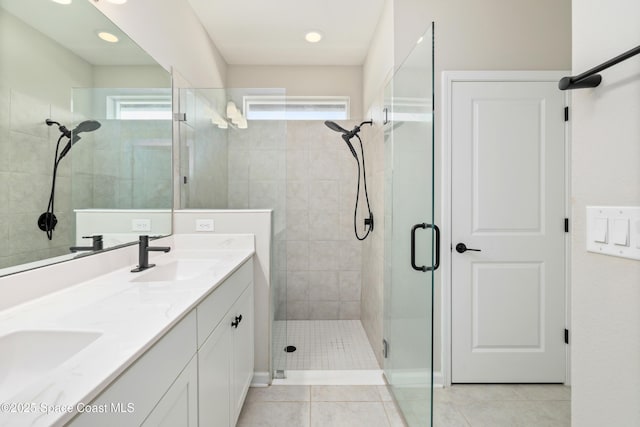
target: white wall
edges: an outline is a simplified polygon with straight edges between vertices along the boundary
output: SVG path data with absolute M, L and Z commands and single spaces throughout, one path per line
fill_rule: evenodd
M 92 3 L 161 65 L 167 70 L 176 69 L 195 87 L 225 87 L 226 63 L 202 26 L 187 0 L 135 0 L 118 6 L 105 1 Z
M 363 118 L 362 101 L 362 67 L 358 66 L 245 66 L 229 65 L 227 76 L 227 88 L 285 88 L 287 96 L 350 96 L 351 104 L 351 118 L 358 120 Z
M 39 100 L 54 104 L 64 111 L 69 112 L 71 103 L 71 87 L 92 87 L 92 66 L 69 50 L 26 24 L 0 7 L 0 87 L 11 88 L 34 97 Z
M 93 66 L 93 87 L 98 88 L 167 88 L 171 86 L 171 77 L 165 69 L 157 65 L 144 65 L 140 66 Z
M 385 0 L 384 6 L 370 44 L 369 50 L 363 66 L 363 106 L 364 110 L 371 109 L 373 102 L 380 98 L 381 91 L 391 76 L 393 67 L 394 48 L 393 23 L 393 0 Z
M 640 426 L 640 262 L 590 253 L 585 251 L 585 205 L 640 205 L 640 55 L 602 72 L 603 81 L 598 88 L 572 91 L 572 193 L 573 197 L 572 258 L 572 423 L 576 426 Z M 573 74 L 578 74 L 640 44 L 640 3 L 636 0 L 615 0 L 609 1 L 584 0 L 573 2 Z

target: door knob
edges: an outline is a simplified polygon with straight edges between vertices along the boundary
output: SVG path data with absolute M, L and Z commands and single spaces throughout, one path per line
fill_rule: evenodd
M 481 251 L 480 249 L 476 249 L 468 248 L 467 247 L 464 243 L 458 243 L 455 247 L 456 251 L 459 253 L 463 253 L 467 251 L 475 251 L 479 252 Z

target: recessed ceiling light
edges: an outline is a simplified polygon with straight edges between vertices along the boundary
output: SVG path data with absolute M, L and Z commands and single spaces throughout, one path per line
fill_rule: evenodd
M 72 0 L 51 0 L 54 2 L 60 4 L 67 5 L 72 3 Z
M 419 44 L 423 42 L 424 38 L 423 36 L 421 37 L 417 40 L 417 44 Z
M 315 43 L 319 42 L 322 38 L 322 34 L 319 32 L 315 31 L 311 31 L 307 33 L 306 32 L 305 39 L 310 43 Z
M 117 43 L 119 40 L 119 38 L 113 34 L 105 31 L 101 31 L 97 33 L 98 37 L 107 42 L 112 43 Z
M 125 3 L 128 1 L 126 0 L 105 0 L 109 3 L 120 5 Z

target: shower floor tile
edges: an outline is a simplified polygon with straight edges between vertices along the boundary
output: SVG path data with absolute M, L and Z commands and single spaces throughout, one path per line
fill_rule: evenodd
M 273 327 L 274 343 L 275 349 L 282 348 L 282 352 L 276 351 L 274 358 L 274 369 L 279 370 L 375 370 L 380 369 L 360 320 L 297 320 L 295 321 L 275 321 Z M 296 351 L 291 353 L 285 353 L 284 348 L 292 345 L 296 347 Z

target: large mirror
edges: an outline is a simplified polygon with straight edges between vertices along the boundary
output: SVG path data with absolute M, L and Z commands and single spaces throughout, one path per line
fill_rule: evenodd
M 172 120 L 171 113 L 171 75 L 86 0 L 0 0 L 0 276 L 56 262 L 135 241 L 140 234 L 165 235 L 170 233 L 172 196 L 171 163 Z

